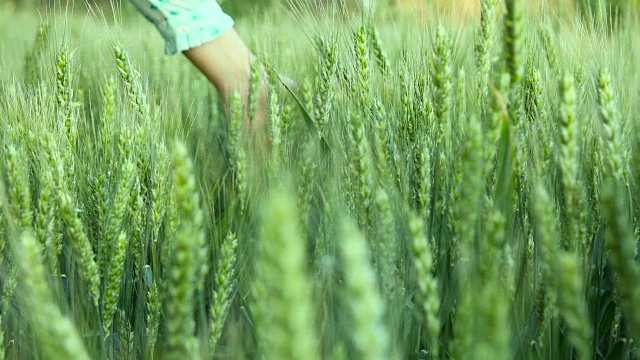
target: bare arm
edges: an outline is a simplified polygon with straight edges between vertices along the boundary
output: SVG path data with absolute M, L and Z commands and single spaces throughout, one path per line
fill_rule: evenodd
M 251 73 L 251 63 L 253 56 L 235 30 L 231 29 L 214 40 L 183 52 L 186 57 L 214 84 L 223 98 L 228 109 L 231 96 L 236 90 L 240 93 L 246 105 L 249 97 L 249 84 Z M 252 122 L 252 129 L 265 129 L 267 114 L 266 86 L 261 87 L 257 113 Z

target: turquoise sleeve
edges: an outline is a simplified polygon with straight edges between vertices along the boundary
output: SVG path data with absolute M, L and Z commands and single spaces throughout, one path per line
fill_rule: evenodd
M 135 6 L 148 20 L 154 24 L 165 40 L 165 53 L 172 55 L 198 46 L 215 39 L 231 28 L 234 23 L 232 18 L 226 15 L 215 0 L 130 0 Z

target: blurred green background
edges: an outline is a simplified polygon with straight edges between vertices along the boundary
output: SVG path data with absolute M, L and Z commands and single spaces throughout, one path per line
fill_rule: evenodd
M 628 11 L 637 11 L 640 7 L 640 0 L 522 0 L 532 4 L 544 3 L 544 7 L 548 9 L 564 9 L 568 7 L 579 11 L 585 15 L 597 17 L 605 13 L 618 14 Z M 228 0 L 218 0 L 225 11 L 236 18 L 253 14 L 264 10 L 270 6 L 287 6 L 291 4 L 303 4 L 307 6 L 326 3 L 345 3 L 352 8 L 364 0 Z M 449 7 L 472 8 L 477 7 L 478 0 L 365 0 L 398 7 L 430 6 L 441 6 L 446 3 Z M 6 6 L 21 9 L 35 9 L 55 6 L 64 8 L 71 3 L 76 10 L 85 6 L 85 0 L 3 0 Z M 121 8 L 126 12 L 131 12 L 132 8 L 127 0 L 86 0 L 91 4 L 97 4 L 104 8 L 108 9 L 114 5 Z

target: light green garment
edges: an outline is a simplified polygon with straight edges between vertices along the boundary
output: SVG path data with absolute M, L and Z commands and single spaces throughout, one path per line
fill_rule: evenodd
M 232 18 L 226 15 L 215 0 L 130 0 L 143 15 L 154 24 L 166 41 L 165 52 L 171 55 L 196 47 L 213 40 L 221 35 L 232 27 L 234 23 Z

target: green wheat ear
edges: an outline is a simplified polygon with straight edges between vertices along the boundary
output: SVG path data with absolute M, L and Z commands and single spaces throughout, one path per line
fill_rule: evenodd
M 162 309 L 162 300 L 158 292 L 158 285 L 154 281 L 147 293 L 147 301 L 146 305 L 147 315 L 146 319 L 147 321 L 147 326 L 145 330 L 145 342 L 144 347 L 146 354 L 145 359 L 149 360 L 155 358 L 155 347 L 157 340 L 158 330 L 160 322 L 160 318 Z M 149 272 L 151 271 L 149 266 Z
M 439 316 L 440 302 L 439 288 L 438 281 L 434 275 L 435 265 L 434 259 L 435 249 L 430 246 L 426 236 L 424 221 L 418 216 L 413 213 L 408 223 L 411 237 L 411 257 L 416 274 L 416 280 L 418 289 L 417 300 L 418 307 L 417 311 L 422 321 L 425 333 L 424 338 L 430 354 L 437 358 L 440 351 L 439 347 L 438 338 L 440 333 L 441 323 Z
M 255 269 L 256 283 L 254 290 L 254 297 L 261 304 L 256 304 L 256 324 L 260 351 L 265 358 L 280 359 L 318 359 L 314 306 L 311 295 L 311 284 L 306 269 L 306 246 L 300 231 L 295 200 L 282 190 L 271 190 L 261 212 L 261 226 L 258 258 Z M 286 252 L 287 257 L 281 256 Z
M 372 181 L 370 168 L 368 144 L 365 132 L 365 127 L 363 117 L 358 113 L 352 113 L 350 117 L 349 128 L 349 134 L 350 156 L 349 155 L 351 182 L 353 183 L 352 196 L 358 220 L 360 226 L 368 230 L 370 223 L 370 216 L 372 201 L 371 189 Z
M 356 60 L 356 70 L 358 79 L 357 86 L 357 90 L 360 96 L 360 99 L 364 104 L 370 96 L 370 83 L 371 71 L 369 63 L 369 52 L 366 26 L 363 23 L 354 34 L 354 56 Z
M 143 90 L 143 87 L 140 79 L 140 75 L 132 66 L 130 56 L 121 44 L 114 44 L 113 48 L 117 69 L 124 84 L 125 88 L 125 92 L 130 105 L 142 121 L 148 121 L 150 118 L 150 110 L 147 97 Z
M 316 100 L 316 105 L 314 115 L 319 137 L 324 138 L 327 136 L 327 127 L 333 107 L 335 82 L 337 61 L 337 57 L 335 44 L 326 40 L 321 37 L 317 37 L 316 41 L 316 45 L 318 49 L 318 86 Z
M 115 242 L 113 251 L 111 255 L 111 259 L 108 265 L 107 279 L 103 299 L 103 324 L 104 338 L 108 339 L 111 334 L 111 326 L 113 323 L 113 318 L 123 282 L 122 276 L 124 272 L 126 252 L 129 238 L 124 231 L 120 233 Z
M 483 210 L 483 222 L 486 228 L 478 246 L 478 251 L 482 256 L 477 255 L 470 259 L 462 259 L 464 267 L 470 277 L 474 277 L 478 280 L 466 282 L 461 290 L 460 297 L 461 304 L 456 316 L 457 337 L 453 348 L 456 355 L 464 358 L 476 356 L 483 359 L 506 358 L 509 350 L 509 309 L 510 305 L 509 282 L 513 277 L 509 268 L 503 270 L 500 265 L 503 257 L 507 255 L 505 227 L 506 218 L 490 201 Z
M 523 76 L 524 55 L 524 41 L 525 27 L 523 14 L 524 0 L 505 0 L 504 39 L 504 47 L 506 67 L 510 77 L 511 92 L 515 92 Z
M 100 296 L 100 270 L 96 262 L 94 253 L 83 222 L 79 214 L 79 208 L 75 196 L 67 189 L 63 189 L 58 191 L 58 200 L 62 219 L 66 227 L 66 231 L 69 237 L 70 246 L 74 255 L 74 259 L 78 266 L 81 277 L 86 284 L 93 305 L 98 309 Z
M 315 179 L 318 174 L 318 166 L 315 159 L 317 153 L 315 148 L 309 143 L 303 148 L 305 159 L 301 166 L 301 172 L 298 184 L 297 197 L 297 203 L 299 210 L 299 218 L 303 231 L 308 227 L 309 219 L 309 213 L 314 194 L 313 189 L 316 183 Z
M 248 161 L 246 152 L 244 131 L 245 127 L 244 105 L 239 92 L 235 92 L 232 97 L 231 102 L 231 115 L 229 129 L 229 153 L 231 168 L 233 173 L 234 185 L 237 191 L 241 211 L 245 210 L 247 199 L 248 201 Z
M 554 288 L 550 298 L 558 300 L 558 307 L 560 313 L 567 324 L 569 342 L 576 348 L 579 358 L 584 359 L 588 358 L 592 331 L 588 319 L 588 315 L 585 301 L 583 297 L 584 286 L 576 253 L 560 250 L 556 240 L 558 234 L 551 203 L 548 193 L 541 184 L 537 184 L 534 191 L 535 197 L 533 204 L 533 211 L 534 219 L 543 259 L 541 268 L 545 282 Z
M 472 256 L 476 237 L 476 230 L 479 217 L 481 213 L 481 205 L 484 192 L 485 182 L 483 176 L 482 152 L 476 150 L 482 148 L 483 140 L 483 136 L 480 123 L 476 117 L 473 115 L 465 125 L 466 129 L 466 136 L 462 140 L 460 165 L 461 169 L 460 179 L 456 183 L 457 188 L 455 192 L 459 193 L 459 197 L 453 205 L 453 209 L 458 225 L 456 230 L 459 240 L 453 244 L 455 250 L 460 251 L 463 258 L 470 259 Z
M 389 336 L 388 331 L 383 321 L 384 317 L 385 306 L 379 292 L 379 287 L 370 259 L 370 251 L 363 235 L 351 221 L 343 220 L 340 226 L 340 240 L 338 244 L 342 260 L 345 279 L 345 298 L 349 311 L 351 322 L 349 332 L 353 340 L 356 353 L 358 358 L 379 359 L 389 359 Z
M 90 357 L 77 331 L 74 327 L 69 318 L 65 317 L 54 301 L 52 292 L 45 278 L 47 272 L 41 258 L 42 249 L 33 235 L 25 230 L 13 245 L 16 257 L 23 260 L 18 262 L 18 292 L 20 301 L 24 307 L 25 313 L 33 326 L 38 329 L 35 333 L 39 350 L 43 352 L 48 358 L 58 358 L 88 360 Z
M 194 173 L 193 164 L 186 147 L 182 142 L 176 142 L 172 153 L 173 171 L 173 190 L 179 223 L 175 233 L 175 242 L 170 254 L 171 258 L 166 287 L 167 291 L 165 309 L 166 328 L 167 334 L 166 354 L 167 359 L 199 358 L 198 344 L 195 338 L 195 322 L 193 317 L 194 303 L 194 293 L 200 284 L 198 264 L 201 260 L 200 253 L 204 249 L 203 216 L 199 202 L 199 194 Z
M 386 52 L 382 45 L 382 44 L 378 30 L 374 24 L 370 24 L 367 28 L 369 38 L 373 51 L 374 58 L 383 77 L 387 79 L 390 74 L 391 68 L 390 61 Z
M 433 182 L 432 159 L 432 151 L 429 147 L 427 139 L 422 139 L 416 146 L 415 150 L 414 171 L 414 176 L 415 180 L 414 189 L 418 212 L 426 223 L 430 223 L 431 217 L 432 192 Z
M 557 285 L 558 303 L 559 309 L 566 323 L 569 330 L 568 338 L 572 345 L 576 348 L 579 359 L 590 359 L 590 353 L 592 332 L 588 314 L 587 304 L 583 297 L 584 291 L 583 277 L 580 271 L 580 266 L 579 261 L 575 253 L 570 253 L 561 251 L 557 259 L 557 270 L 556 274 L 558 274 Z
M 602 128 L 602 143 L 605 160 L 605 169 L 617 179 L 623 179 L 624 175 L 624 162 L 622 157 L 621 130 L 619 111 L 612 81 L 611 75 L 608 69 L 604 68 L 598 72 L 598 103 Z
M 31 207 L 32 198 L 28 172 L 29 168 L 25 161 L 26 157 L 24 151 L 15 147 L 15 146 L 9 143 L 6 153 L 6 160 L 5 167 L 8 179 L 8 183 L 10 202 L 12 206 L 13 216 L 18 219 L 21 229 L 27 229 L 31 228 L 33 215 Z
M 42 76 L 40 60 L 43 52 L 44 51 L 48 41 L 50 32 L 49 29 L 49 24 L 45 22 L 40 24 L 31 52 L 25 56 L 25 75 L 27 84 L 36 85 Z
M 386 110 L 379 99 L 376 99 L 374 115 L 375 121 L 375 128 L 373 133 L 374 139 L 373 143 L 375 158 L 375 164 L 377 171 L 377 176 L 378 182 L 381 186 L 390 185 L 393 183 L 392 163 L 390 145 L 389 147 L 390 137 L 390 128 L 389 121 Z
M 543 25 L 540 29 L 540 36 L 549 66 L 550 69 L 555 73 L 557 73 L 559 69 L 558 64 L 556 48 L 554 44 L 553 45 L 552 33 L 548 26 Z
M 438 26 L 434 48 L 434 83 L 435 89 L 434 108 L 436 119 L 441 125 L 440 126 L 438 139 L 440 143 L 449 131 L 451 124 L 451 111 L 453 103 L 453 79 L 452 48 L 451 39 L 443 26 Z
M 257 111 L 260 99 L 260 93 L 262 85 L 266 83 L 266 79 L 263 78 L 265 74 L 264 75 L 263 67 L 260 61 L 254 60 L 251 64 L 251 73 L 249 87 L 248 112 L 250 120 L 255 118 Z
M 69 51 L 66 45 L 63 45 L 56 59 L 56 71 L 57 103 L 59 120 L 62 124 L 68 139 L 71 144 L 75 144 L 75 140 L 77 136 L 77 121 L 74 115 L 73 109 L 74 105 L 73 100 L 73 90 L 71 78 L 71 61 Z
M 483 115 L 487 112 L 486 106 L 489 93 L 489 82 L 492 69 L 492 58 L 495 46 L 495 31 L 497 20 L 497 0 L 481 0 L 481 23 L 480 32 L 476 38 L 475 50 L 476 62 L 476 67 L 478 72 L 477 85 L 476 84 L 478 95 L 476 107 Z
M 269 130 L 269 136 L 271 143 L 271 160 L 277 170 L 283 156 L 283 144 L 282 121 L 282 115 L 280 110 L 281 106 L 279 103 L 278 95 L 277 91 L 272 90 L 269 99 L 270 104 L 269 111 L 269 121 L 270 125 Z
M 215 289 L 213 293 L 213 299 L 210 311 L 210 338 L 209 342 L 211 358 L 214 358 L 216 346 L 222 334 L 223 327 L 232 301 L 232 295 L 234 291 L 234 284 L 236 268 L 236 258 L 237 240 L 235 235 L 230 232 L 227 236 L 222 245 L 222 249 L 221 256 L 218 262 L 218 266 L 215 279 Z
M 103 237 L 98 244 L 98 248 L 97 261 L 99 268 L 102 272 L 102 277 L 106 277 L 107 265 L 112 256 L 112 251 L 116 248 L 118 239 L 126 224 L 128 207 L 132 194 L 136 180 L 137 173 L 134 162 L 128 158 L 123 162 L 119 172 L 119 179 L 115 191 L 115 195 L 109 200 L 110 204 L 105 221 L 104 232 Z
M 378 261 L 378 266 L 381 270 L 384 295 L 386 299 L 390 299 L 395 295 L 396 291 L 403 291 L 405 286 L 403 276 L 395 276 L 400 274 L 397 268 L 398 261 L 403 259 L 403 254 L 395 235 L 395 219 L 393 215 L 389 196 L 383 188 L 378 188 L 375 197 L 376 225 L 375 233 L 376 231 L 377 247 L 379 256 Z
M 565 225 L 566 229 L 565 245 L 570 250 L 576 249 L 579 239 L 577 239 L 578 233 L 579 200 L 578 193 L 578 146 L 577 137 L 578 127 L 576 116 L 576 95 L 573 74 L 566 74 L 563 78 L 561 86 L 560 125 L 559 159 L 562 176 L 564 207 L 567 221 Z
M 607 233 L 606 243 L 611 262 L 618 275 L 616 279 L 617 288 L 621 301 L 621 307 L 625 315 L 630 336 L 636 340 L 640 339 L 640 314 L 636 309 L 636 305 L 640 300 L 640 289 L 637 285 L 640 281 L 640 268 L 634 258 L 636 251 L 637 239 L 634 234 L 632 226 L 627 216 L 627 206 L 618 189 L 623 188 L 613 180 L 608 180 L 605 184 L 603 197 L 606 219 L 610 226 Z

